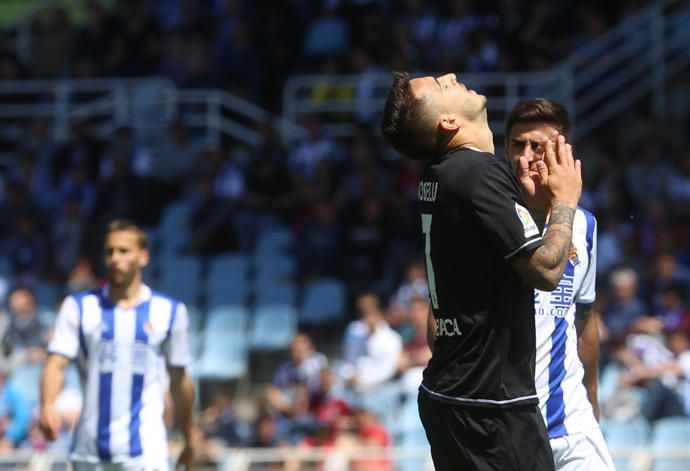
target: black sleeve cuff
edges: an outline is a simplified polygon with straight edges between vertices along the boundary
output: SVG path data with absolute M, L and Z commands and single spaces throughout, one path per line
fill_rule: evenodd
M 543 241 L 542 237 L 537 237 L 527 241 L 522 245 L 518 247 L 504 257 L 504 260 L 511 261 L 524 252 L 532 251 L 539 247 L 539 246 L 543 245 Z

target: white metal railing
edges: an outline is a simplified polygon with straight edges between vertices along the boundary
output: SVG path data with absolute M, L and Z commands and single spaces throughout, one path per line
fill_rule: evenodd
M 371 462 L 378 462 L 376 469 L 387 469 L 391 471 L 403 469 L 414 469 L 418 471 L 434 471 L 428 447 L 362 448 L 306 448 L 291 447 L 269 448 L 228 448 L 210 446 L 209 458 L 212 464 L 195 468 L 201 470 L 240 471 L 249 471 L 253 466 L 270 464 L 282 471 L 304 471 L 308 470 L 335 471 L 356 471 L 360 469 L 371 469 Z M 690 448 L 684 447 L 659 451 L 646 446 L 637 448 L 610 448 L 611 457 L 618 463 L 627 462 L 627 468 L 619 468 L 619 471 L 652 471 L 656 460 L 679 460 L 672 464 L 673 469 L 680 469 L 684 460 L 690 460 Z M 0 453 L 0 468 L 5 469 L 21 469 L 29 471 L 48 471 L 54 469 L 54 465 L 64 465 L 68 462 L 66 454 L 57 452 L 38 452 L 31 450 L 19 450 Z M 362 463 L 369 461 L 369 468 Z M 171 455 L 176 456 L 176 450 Z
M 663 0 L 654 2 L 641 12 L 624 20 L 615 28 L 590 43 L 579 48 L 552 69 L 536 73 L 457 73 L 461 80 L 476 90 L 488 95 L 487 109 L 490 125 L 499 144 L 503 141 L 505 119 L 511 108 L 520 100 L 541 96 L 561 101 L 569 110 L 575 124 L 573 132 L 576 139 L 582 138 L 647 93 L 652 93 L 655 114 L 662 115 L 665 111 L 665 81 L 690 64 L 690 0 Z M 330 122 L 323 130 L 333 135 L 348 135 L 352 133 L 358 114 L 378 116 L 383 107 L 392 78 L 389 72 L 367 73 L 365 81 L 360 82 L 364 75 L 294 75 L 287 83 L 284 94 L 284 114 L 291 121 L 298 122 L 305 115 L 313 114 L 326 116 Z
M 65 140 L 73 123 L 88 120 L 96 123 L 95 127 L 100 134 L 109 135 L 120 126 L 131 126 L 145 133 L 169 126 L 173 121 L 180 119 L 192 128 L 204 131 L 208 147 L 217 145 L 223 134 L 251 146 L 259 144 L 261 137 L 257 128 L 261 125 L 273 127 L 289 142 L 303 135 L 302 129 L 285 118 L 275 115 L 248 101 L 222 90 L 214 89 L 179 89 L 169 79 L 158 77 L 136 79 L 48 80 L 0 81 L 0 124 L 3 119 L 13 122 L 38 118 L 49 118 L 53 125 L 53 132 L 55 140 Z

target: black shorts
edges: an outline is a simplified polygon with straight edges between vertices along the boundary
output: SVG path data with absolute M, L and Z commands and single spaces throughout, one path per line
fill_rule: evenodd
M 522 406 L 500 409 L 496 408 L 459 406 L 432 399 L 421 390 L 418 397 L 420 417 L 430 444 L 432 457 L 436 471 L 554 471 L 554 462 L 543 418 L 537 405 Z

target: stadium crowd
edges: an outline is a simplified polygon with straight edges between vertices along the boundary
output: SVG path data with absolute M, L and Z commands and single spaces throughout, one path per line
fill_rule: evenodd
M 347 286 L 349 313 L 341 335 L 324 356 L 317 341 L 301 331 L 293 339 L 249 418 L 237 413 L 232 395 L 222 386 L 205 392 L 198 416 L 198 440 L 233 446 L 341 446 L 392 445 L 396 433 L 362 401 L 366 394 L 389 389 L 397 402 L 413 396 L 429 352 L 425 339 L 427 296 L 415 208 L 421 162 L 383 159 L 382 144 L 365 124 L 350 141 L 323 137 L 318 120 L 305 122 L 309 135 L 287 149 L 269 128 L 261 129 L 263 142 L 254 149 L 227 142 L 211 150 L 180 121 L 169 127 L 169 152 L 163 160 L 151 154 L 131 128 L 120 128 L 112 139 L 98 138 L 89 123 L 74 124 L 66 141 L 55 142 L 47 120 L 37 119 L 19 129 L 18 144 L 2 143 L 11 158 L 0 170 L 0 333 L 3 359 L 0 363 L 0 449 L 48 447 L 31 419 L 37 398 L 26 394 L 21 373 L 41 363 L 60 296 L 38 303 L 36 285 L 58 285 L 61 295 L 100 285 L 103 271 L 100 250 L 104 225 L 112 218 L 126 217 L 154 229 L 172 202 L 187 201 L 193 209 L 184 234 L 176 235 L 176 253 L 208 257 L 227 252 L 252 253 L 257 236 L 266 228 L 281 225 L 293 230 L 296 284 L 325 277 L 339 277 Z M 221 86 L 278 111 L 283 82 L 294 72 L 362 72 L 365 68 L 494 71 L 542 69 L 639 7 L 641 2 L 542 2 L 531 16 L 520 1 L 384 2 L 303 2 L 181 1 L 122 2 L 113 10 L 91 3 L 83 24 L 72 24 L 63 10 L 51 10 L 33 26 L 31 63 L 22 63 L 10 53 L 2 54 L 0 80 L 27 77 L 80 77 L 166 75 L 182 87 Z M 641 415 L 649 421 L 690 412 L 690 141 L 672 146 L 661 123 L 640 117 L 625 146 L 614 146 L 603 137 L 587 143 L 585 186 L 581 204 L 598 218 L 598 313 L 603 344 L 600 394 L 603 418 L 621 419 Z M 65 450 L 81 405 L 77 381 L 69 382 L 59 401 L 65 433 L 53 448 Z M 543 44 L 546 36 L 550 46 L 526 58 L 519 52 Z M 357 469 L 388 469 L 389 463 L 373 460 Z

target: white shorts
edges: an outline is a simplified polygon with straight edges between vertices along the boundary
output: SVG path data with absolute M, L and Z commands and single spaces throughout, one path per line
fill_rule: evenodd
M 82 461 L 72 461 L 72 471 L 169 471 L 172 467 L 166 462 L 162 462 L 158 464 L 150 462 L 150 460 L 145 461 L 141 459 L 134 459 L 124 463 L 94 463 Z
M 550 440 L 552 450 L 554 458 L 555 468 L 558 471 L 616 471 L 606 444 L 600 429 L 595 429 L 564 436 Z

